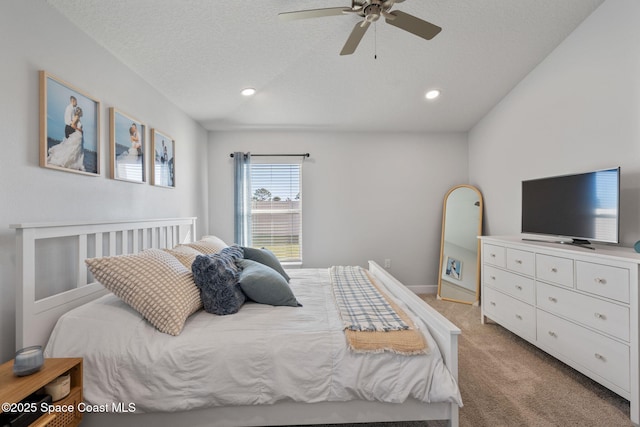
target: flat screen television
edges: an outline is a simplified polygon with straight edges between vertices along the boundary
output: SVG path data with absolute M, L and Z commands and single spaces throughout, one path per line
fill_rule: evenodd
M 619 243 L 619 215 L 620 167 L 610 169 L 567 175 L 528 180 L 522 181 L 522 233 L 539 234 L 570 239 L 561 243 L 588 244 L 592 241 L 610 243 Z

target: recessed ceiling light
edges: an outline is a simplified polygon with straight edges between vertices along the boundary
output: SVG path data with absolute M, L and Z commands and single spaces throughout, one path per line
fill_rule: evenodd
M 425 96 L 427 99 L 432 100 L 438 98 L 440 95 L 440 91 L 436 89 L 432 90 L 431 90 L 426 93 Z
M 242 90 L 241 93 L 244 96 L 251 96 L 255 94 L 256 93 L 256 89 L 254 88 L 250 88 L 250 87 Z

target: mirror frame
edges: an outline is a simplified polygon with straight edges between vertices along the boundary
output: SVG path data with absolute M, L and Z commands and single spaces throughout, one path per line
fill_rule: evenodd
M 479 189 L 471 185 L 465 185 L 453 186 L 445 195 L 443 203 L 442 226 L 440 252 L 440 262 L 438 272 L 438 278 L 437 299 L 473 305 L 479 305 L 480 297 L 480 256 L 481 244 L 480 239 L 477 239 L 476 273 L 476 284 L 475 301 L 467 301 L 443 297 L 441 295 L 443 264 L 446 220 L 447 208 L 447 202 L 450 195 L 456 190 L 462 188 L 467 188 L 476 192 L 479 198 L 479 212 L 477 236 L 481 236 L 483 227 L 483 197 Z

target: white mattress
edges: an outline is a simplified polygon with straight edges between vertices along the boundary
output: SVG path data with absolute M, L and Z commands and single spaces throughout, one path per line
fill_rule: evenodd
M 340 319 L 334 303 L 327 269 L 289 270 L 292 290 L 304 307 L 275 307 L 247 302 L 236 315 L 218 316 L 201 311 L 189 317 L 182 333 L 176 337 L 159 332 L 132 309 L 112 294 L 107 295 L 71 311 L 61 317 L 54 329 L 45 350 L 46 357 L 84 357 L 84 399 L 89 404 L 135 403 L 137 412 L 177 411 L 212 406 L 271 404 L 284 399 L 302 402 L 343 401 L 358 399 L 399 403 L 410 397 L 426 402 L 453 402 L 462 404 L 456 381 L 445 367 L 434 340 L 422 324 L 421 329 L 427 337 L 431 351 L 429 355 L 405 356 L 390 353 L 370 354 L 352 353 L 347 347 Z

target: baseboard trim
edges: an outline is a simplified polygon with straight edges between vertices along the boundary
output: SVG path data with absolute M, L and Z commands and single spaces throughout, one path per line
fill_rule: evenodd
M 416 286 L 407 286 L 407 288 L 416 294 L 436 294 L 437 292 L 437 285 L 418 285 Z

